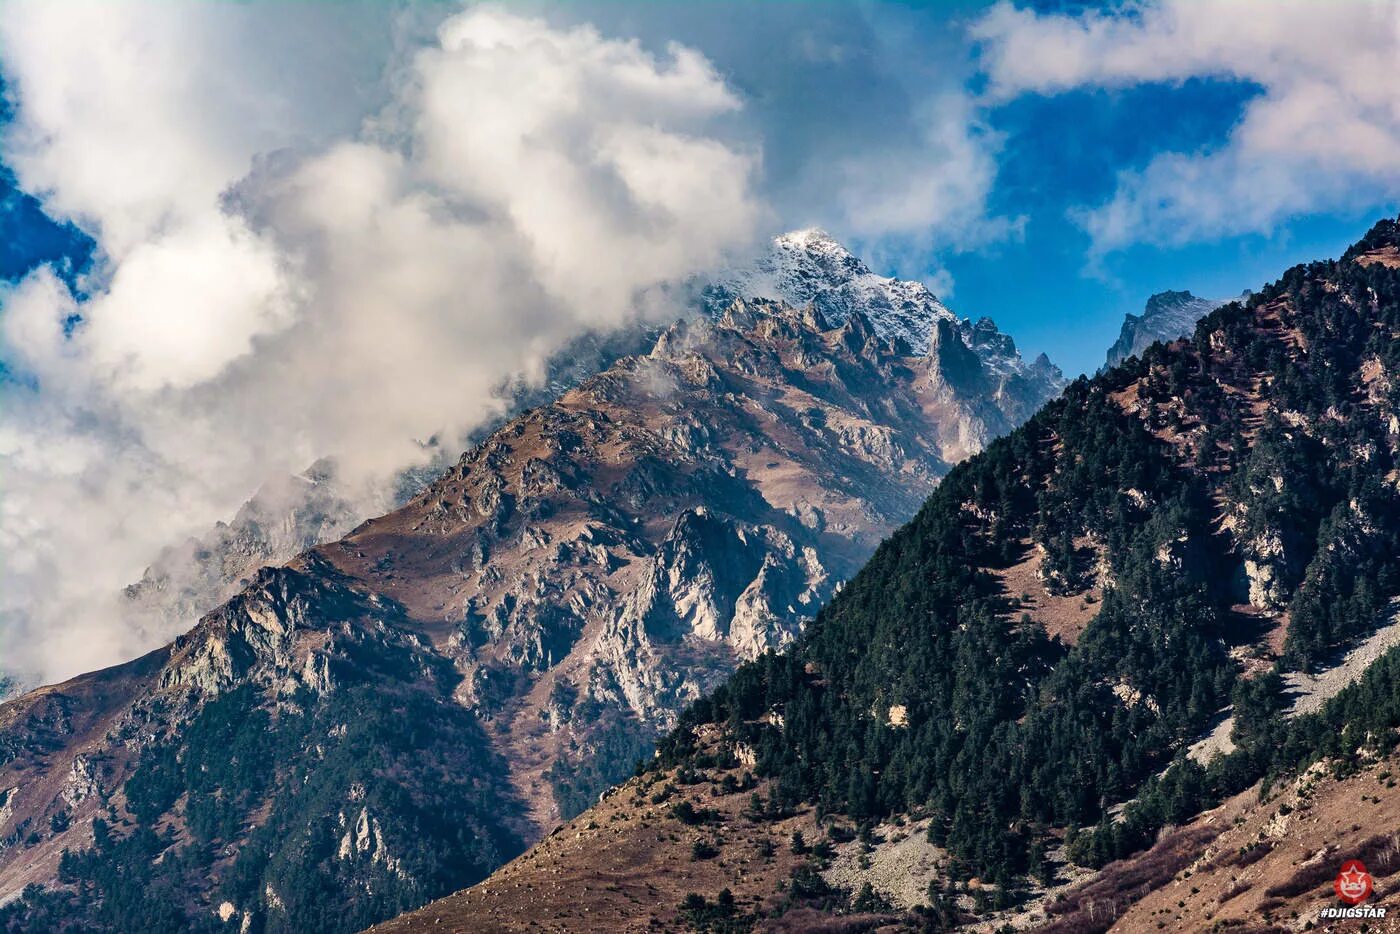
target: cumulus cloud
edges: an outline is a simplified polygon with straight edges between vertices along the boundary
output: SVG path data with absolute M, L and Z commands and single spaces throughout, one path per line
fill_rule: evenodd
M 6 556 L 0 598 L 4 667 L 51 679 L 122 659 L 172 635 L 118 625 L 114 596 L 160 548 L 229 515 L 263 480 L 331 453 L 372 503 L 395 471 L 422 461 L 424 438 L 454 439 L 497 412 L 495 389 L 505 379 L 540 373 L 545 358 L 583 330 L 616 327 L 649 306 L 642 296 L 749 243 L 767 218 L 753 185 L 759 155 L 722 128 L 742 103 L 702 54 L 675 44 L 656 52 L 583 25 L 564 28 L 488 6 L 445 15 L 424 45 L 413 43 L 423 24 L 372 4 L 344 18 L 317 5 L 291 12 L 262 5 L 93 4 L 82 9 L 16 2 L 0 6 L 0 56 L 18 108 L 3 150 L 23 186 L 94 235 L 100 248 L 95 270 L 74 295 L 51 270 L 39 269 L 0 296 L 5 361 L 15 373 L 0 420 L 0 548 Z M 304 50 L 328 47 L 338 54 L 308 62 Z
M 842 159 L 835 164 L 837 227 L 860 239 L 873 262 L 904 275 L 923 278 L 944 297 L 952 293 L 953 279 L 945 269 L 929 271 L 930 257 L 940 250 L 972 250 L 1019 232 L 1024 218 L 999 216 L 989 210 L 989 202 L 996 180 L 1002 135 L 992 130 L 969 95 L 958 90 L 935 95 L 921 104 L 912 119 L 914 131 L 905 145 L 894 145 Z
M 927 261 L 936 250 L 975 248 L 1011 231 L 1014 221 L 986 219 L 1002 139 L 986 126 L 978 102 L 963 88 L 970 66 L 960 24 L 950 24 L 947 11 L 887 2 L 840 4 L 745 3 L 740 17 L 724 4 L 584 2 L 549 5 L 554 14 L 612 23 L 658 42 L 675 38 L 702 49 L 733 86 L 746 92 L 745 109 L 735 119 L 764 138 L 761 185 L 789 229 L 818 225 L 867 252 L 894 249 Z M 550 0 L 521 0 L 543 6 Z
M 922 240 L 944 244 L 956 236 L 966 249 L 1003 234 L 1012 222 L 987 216 L 987 202 L 995 182 L 1001 135 L 989 129 L 968 94 L 947 91 L 922 103 L 913 118 L 916 133 L 909 144 L 842 160 L 837 167 L 841 177 L 840 202 L 844 223 L 861 236 Z
M 1243 82 L 1258 88 L 1223 145 L 1203 152 L 1163 152 L 1141 169 L 1121 173 L 1112 199 L 1078 215 L 1100 252 L 1137 242 L 1176 243 L 1225 235 L 1266 231 L 1290 214 L 1363 206 L 1392 196 L 1400 179 L 1400 83 L 1395 80 L 1400 54 L 1400 5 L 1381 0 L 1322 5 L 1304 0 L 1158 0 L 1104 12 L 1043 14 L 1002 3 L 977 22 L 972 32 L 982 43 L 989 98 L 1000 102 L 1025 93 L 1053 94 L 1080 88 L 1118 88 L 1199 78 Z

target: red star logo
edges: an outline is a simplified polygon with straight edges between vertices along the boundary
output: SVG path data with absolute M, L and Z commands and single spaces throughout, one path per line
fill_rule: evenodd
M 1364 864 L 1358 860 L 1348 860 L 1342 867 L 1334 883 L 1334 889 L 1339 899 L 1347 904 L 1358 905 L 1372 894 L 1372 879 Z

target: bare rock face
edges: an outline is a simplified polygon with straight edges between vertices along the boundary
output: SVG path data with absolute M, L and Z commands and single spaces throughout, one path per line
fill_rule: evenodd
M 683 512 L 644 572 L 640 583 L 607 622 L 592 650 L 596 660 L 589 674 L 588 695 L 601 702 L 620 701 L 652 731 L 671 729 L 678 711 L 711 688 L 718 673 L 729 670 L 728 660 L 751 660 L 766 651 L 784 649 L 830 593 L 832 584 L 813 547 L 799 548 L 788 535 L 770 526 L 747 526 L 699 507 Z
M 206 534 L 163 550 L 139 581 L 125 588 L 125 611 L 135 624 L 150 632 L 179 632 L 248 585 L 260 567 L 284 562 L 315 545 L 346 533 L 364 517 L 356 495 L 339 481 L 334 463 L 323 459 L 299 475 L 268 481 L 227 523 L 220 522 Z M 394 504 L 385 498 L 383 509 Z
M 1141 315 L 1126 314 L 1119 337 L 1107 351 L 1104 369 L 1110 368 L 1130 357 L 1139 355 L 1152 344 L 1159 341 L 1168 342 L 1189 336 L 1199 320 L 1226 302 L 1220 300 L 1199 298 L 1188 291 L 1169 291 L 1153 294 L 1148 300 Z

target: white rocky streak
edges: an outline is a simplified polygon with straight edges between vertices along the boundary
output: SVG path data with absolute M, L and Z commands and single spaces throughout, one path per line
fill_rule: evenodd
M 1369 667 L 1388 651 L 1400 645 L 1400 600 L 1390 605 L 1390 621 L 1376 630 L 1362 642 L 1348 651 L 1336 664 L 1315 673 L 1294 671 L 1284 675 L 1285 695 L 1290 701 L 1284 716 L 1291 718 L 1316 712 L 1330 699 L 1361 678 Z M 1217 755 L 1231 753 L 1235 748 L 1231 736 L 1234 725 L 1234 716 L 1227 712 L 1208 733 L 1189 748 L 1189 757 L 1204 764 Z
M 63 801 L 71 808 L 97 793 L 100 789 L 91 761 L 87 756 L 80 754 L 74 757 L 60 794 Z
M 13 807 L 15 798 L 17 791 L 16 787 L 7 789 L 0 790 L 0 831 L 4 831 L 13 815 Z M 0 848 L 3 848 L 3 843 L 0 843 Z
M 947 853 L 928 841 L 927 821 L 903 825 L 881 824 L 873 830 L 878 841 L 871 852 L 865 852 L 865 846 L 857 839 L 836 846 L 836 856 L 821 874 L 828 882 L 857 892 L 867 882 L 879 894 L 890 900 L 895 906 L 906 909 L 926 903 L 929 883 L 943 878 Z
M 337 850 L 337 858 L 343 861 L 365 858 L 374 863 L 381 863 L 393 872 L 404 875 L 399 860 L 389 854 L 378 818 L 371 815 L 367 807 L 362 807 L 352 823 L 348 823 L 342 811 L 340 818 L 341 824 L 347 827 Z
M 1265 609 L 1274 610 L 1282 609 L 1287 597 L 1280 572 L 1286 559 L 1285 548 L 1281 535 L 1275 530 L 1269 530 L 1250 540 L 1244 564 L 1244 570 L 1248 583 L 1249 603 Z

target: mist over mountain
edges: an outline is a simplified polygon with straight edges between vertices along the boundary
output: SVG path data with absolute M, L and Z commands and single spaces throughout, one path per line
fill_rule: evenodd
M 926 353 L 941 321 L 977 356 L 973 382 L 961 388 L 967 396 L 990 396 L 1004 415 L 985 428 L 993 435 L 1002 433 L 1062 387 L 1063 375 L 1042 355 L 1029 366 L 1021 359 L 1011 338 L 985 318 L 976 323 L 955 316 L 922 284 L 878 275 L 823 231 L 807 230 L 779 236 L 749 264 L 711 274 L 708 282 L 690 284 L 698 311 L 716 317 L 737 297 L 767 297 L 799 308 L 811 304 L 829 321 L 840 323 L 856 312 L 865 316 L 882 338 L 901 341 L 916 353 Z M 340 537 L 368 517 L 402 505 L 450 465 L 450 455 L 439 444 L 425 464 L 403 471 L 394 482 L 370 495 L 340 479 L 335 461 L 324 458 L 300 474 L 269 480 L 227 523 L 221 522 L 204 535 L 164 548 L 141 578 L 126 589 L 122 613 L 130 629 L 153 634 L 179 631 L 232 595 L 262 566 L 284 563 L 311 546 Z M 548 402 L 625 355 L 647 351 L 661 329 L 640 320 L 625 328 L 577 337 L 549 359 L 539 381 L 519 380 L 496 389 L 506 413 L 468 435 L 468 441 L 477 442 L 510 415 Z
M 744 104 L 702 54 L 681 44 L 653 49 L 504 8 L 371 5 L 352 11 L 255 5 L 163 8 L 137 3 L 100 4 L 78 18 L 43 3 L 0 8 L 0 54 L 7 91 L 0 159 L 48 213 L 93 237 L 92 263 L 82 278 L 43 262 L 3 289 L 5 404 L 0 430 L 7 506 L 0 516 L 0 546 L 7 555 L 0 606 L 7 669 L 29 683 L 66 677 L 153 649 L 187 627 L 134 626 L 119 595 L 165 549 L 228 521 L 260 486 L 300 474 L 323 457 L 336 460 L 338 484 L 362 519 L 392 503 L 399 474 L 433 464 L 435 438 L 451 458 L 510 409 L 503 382 L 545 383 L 549 361 L 581 335 L 673 320 L 682 307 L 654 297 L 660 288 L 751 246 L 769 221 L 755 178 L 756 153 L 722 131 Z
M 268 481 L 227 523 L 219 522 L 204 535 L 162 549 L 140 580 L 125 588 L 122 615 L 132 629 L 153 634 L 181 631 L 246 585 L 260 568 L 284 563 L 311 547 L 341 537 L 369 517 L 404 505 L 451 465 L 452 455 L 434 440 L 424 464 L 401 471 L 391 483 L 371 496 L 342 480 L 335 460 L 321 458 L 302 473 Z M 468 434 L 467 440 L 476 444 L 511 415 L 549 402 L 623 356 L 650 348 L 660 328 L 637 321 L 634 326 L 602 334 L 588 333 L 574 339 L 547 361 L 541 381 L 521 379 L 497 387 L 505 413 Z

